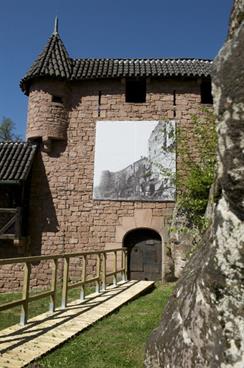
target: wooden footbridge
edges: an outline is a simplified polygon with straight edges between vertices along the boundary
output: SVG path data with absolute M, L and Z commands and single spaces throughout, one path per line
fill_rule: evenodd
M 48 256 L 17 258 L 0 260 L 0 265 L 13 264 L 19 263 L 24 265 L 23 269 L 24 273 L 22 295 L 21 299 L 0 305 L 0 312 L 16 306 L 21 306 L 20 324 L 12 326 L 0 332 L 0 368 L 18 368 L 25 367 L 31 362 L 55 348 L 88 327 L 153 286 L 154 282 L 150 281 L 127 281 L 127 250 L 122 248 L 98 252 L 76 253 Z M 30 297 L 30 285 L 32 264 L 38 261 L 48 261 L 52 263 L 51 289 Z M 28 307 L 30 302 L 49 296 L 50 298 L 49 311 L 28 320 Z M 80 261 L 81 279 L 70 283 L 69 265 L 72 258 Z M 56 307 L 58 273 L 58 266 L 61 262 L 63 266 L 62 289 L 61 307 Z M 68 291 L 74 288 L 80 288 L 80 298 L 68 304 Z M 96 260 L 94 265 L 95 275 L 90 276 L 87 272 L 87 266 L 94 259 Z M 85 285 L 95 285 L 96 292 L 85 296 Z

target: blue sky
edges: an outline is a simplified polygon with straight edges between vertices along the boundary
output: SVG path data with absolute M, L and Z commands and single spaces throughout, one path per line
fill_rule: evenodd
M 71 57 L 77 58 L 110 57 L 120 58 L 133 57 L 143 58 L 164 57 L 191 57 L 209 59 L 214 58 L 222 45 L 226 36 L 232 0 L 100 0 L 42 0 L 38 1 L 22 0 L 1 1 L 0 8 L 0 48 L 1 52 L 0 63 L 0 120 L 4 116 L 11 118 L 16 125 L 16 132 L 24 137 L 27 114 L 27 97 L 19 90 L 19 82 L 37 56 L 41 52 L 53 30 L 55 16 L 59 16 L 59 33 Z

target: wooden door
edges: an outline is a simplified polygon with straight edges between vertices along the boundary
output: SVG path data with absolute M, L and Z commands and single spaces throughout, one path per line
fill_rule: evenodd
M 162 260 L 162 248 L 161 239 L 157 233 L 151 230 L 145 229 L 141 229 L 141 233 L 136 230 L 134 234 L 130 234 L 128 247 L 129 251 L 128 264 L 129 278 L 135 280 L 161 280 Z

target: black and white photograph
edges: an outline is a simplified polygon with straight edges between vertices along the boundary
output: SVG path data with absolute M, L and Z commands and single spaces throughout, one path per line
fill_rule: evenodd
M 96 128 L 95 165 L 93 198 L 103 200 L 129 200 L 152 201 L 175 201 L 175 183 L 176 163 L 175 140 L 175 121 L 97 121 Z

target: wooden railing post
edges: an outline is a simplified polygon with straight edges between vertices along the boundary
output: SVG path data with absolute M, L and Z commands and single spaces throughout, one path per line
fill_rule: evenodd
M 123 266 L 125 271 L 124 272 L 123 277 L 123 281 L 125 281 L 125 283 L 128 279 L 128 253 L 127 249 L 125 249 L 123 250 L 124 260 L 124 264 Z
M 31 265 L 29 262 L 25 262 L 24 265 L 24 276 L 23 285 L 22 298 L 24 301 L 24 302 L 21 307 L 21 311 L 20 322 L 21 325 L 25 325 L 27 323 L 28 317 L 28 305 L 29 299 L 28 301 L 29 295 L 30 276 L 31 270 Z
M 100 293 L 100 280 L 101 264 L 101 259 L 100 254 L 97 254 L 96 272 L 96 276 L 98 279 L 96 282 L 96 292 L 99 293 Z
M 80 299 L 81 301 L 85 299 L 85 289 L 86 273 L 86 257 L 87 259 L 86 255 L 83 255 L 82 258 L 82 279 L 80 280 L 84 283 L 81 286 L 80 295 Z
M 52 294 L 50 296 L 50 301 L 49 310 L 50 312 L 54 312 L 56 308 L 56 295 L 57 277 L 57 269 L 58 261 L 57 259 L 53 259 L 52 262 L 52 273 L 51 286 L 51 290 Z
M 12 308 L 17 306 L 21 306 L 21 310 L 20 323 L 23 325 L 27 323 L 28 317 L 28 304 L 35 300 L 48 297 L 50 298 L 49 311 L 54 312 L 56 308 L 57 276 L 58 262 L 62 259 L 64 263 L 63 272 L 62 297 L 61 308 L 66 308 L 68 300 L 68 291 L 73 288 L 81 288 L 80 295 L 82 301 L 85 297 L 86 284 L 96 283 L 96 292 L 105 291 L 106 287 L 107 278 L 113 276 L 113 283 L 116 287 L 118 280 L 118 274 L 122 274 L 122 280 L 127 282 L 127 249 L 121 248 L 103 251 L 97 251 L 74 253 L 49 255 L 26 257 L 21 257 L 9 259 L 0 259 L 0 266 L 8 264 L 16 264 L 20 263 L 24 265 L 24 275 L 22 297 L 20 299 L 0 305 L 0 311 Z M 31 265 L 33 262 L 48 261 L 52 262 L 52 267 L 51 286 L 50 290 L 33 295 L 29 295 L 30 291 L 30 285 Z M 70 258 L 78 258 L 82 260 L 82 264 L 81 279 L 76 282 L 69 283 L 69 272 Z M 94 271 L 91 275 L 87 275 L 87 258 L 91 256 L 93 261 L 96 256 L 96 274 L 94 278 Z M 107 254 L 110 254 L 114 255 L 114 260 L 112 265 L 113 269 L 111 270 L 109 265 L 109 272 L 107 272 Z M 121 259 L 118 259 L 118 252 L 122 252 Z M 12 213 L 16 210 L 11 209 Z
M 64 263 L 63 280 L 62 297 L 61 308 L 65 308 L 67 305 L 68 288 L 69 274 L 69 257 L 65 256 L 64 257 Z
M 114 253 L 114 268 L 113 273 L 114 271 L 113 280 L 113 285 L 116 286 L 117 284 L 117 251 L 112 252 Z
M 107 259 L 106 253 L 102 253 L 102 290 L 105 291 L 106 289 L 106 257 Z
M 125 279 L 125 253 L 124 249 L 122 249 L 121 260 L 121 267 L 123 271 L 122 272 L 122 280 L 124 283 Z

